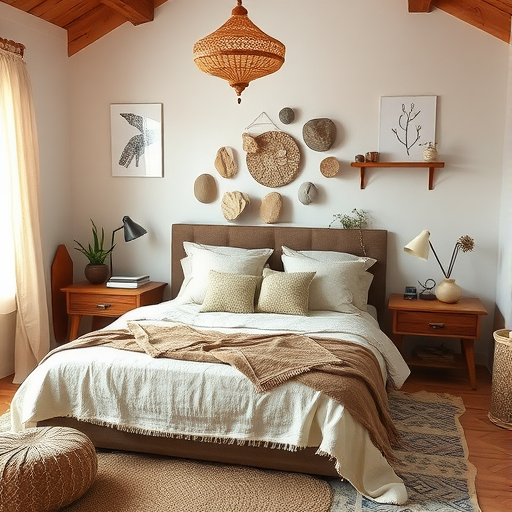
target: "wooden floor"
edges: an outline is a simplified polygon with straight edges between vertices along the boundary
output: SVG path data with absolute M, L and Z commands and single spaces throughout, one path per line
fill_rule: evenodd
M 408 392 L 424 390 L 435 393 L 446 393 L 458 396 L 463 399 L 466 410 L 460 420 L 464 429 L 470 454 L 469 459 L 477 468 L 476 484 L 479 503 L 482 512 L 512 512 L 512 431 L 500 428 L 491 423 L 487 416 L 491 403 L 491 377 L 485 368 L 477 366 L 477 377 L 478 389 L 474 391 L 470 389 L 468 377 L 463 371 L 434 369 L 415 370 L 401 390 Z M 11 383 L 12 378 L 0 379 L 0 415 L 7 410 L 17 387 Z

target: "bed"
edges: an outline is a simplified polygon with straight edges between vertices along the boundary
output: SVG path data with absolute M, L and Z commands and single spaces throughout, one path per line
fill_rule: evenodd
M 11 404 L 12 425 L 15 430 L 41 425 L 64 425 L 86 432 L 97 448 L 135 451 L 345 478 L 364 495 L 378 502 L 401 504 L 408 498 L 402 480 L 396 475 L 371 429 L 361 426 L 370 404 L 353 404 L 353 409 L 337 400 L 338 392 L 311 384 L 320 371 L 329 373 L 329 383 L 354 382 L 353 372 L 338 365 L 341 349 L 374 360 L 381 380 L 389 386 L 400 387 L 410 372 L 391 340 L 378 328 L 378 318 L 384 314 L 387 246 L 387 231 L 292 227 L 176 224 L 171 226 L 171 300 L 129 312 L 109 326 L 55 350 L 32 373 L 20 387 Z M 274 354 L 286 354 L 287 342 L 303 349 L 298 363 L 284 355 L 266 374 L 253 361 L 253 343 L 260 344 Z M 248 289 L 257 297 L 255 312 L 246 312 L 247 300 L 237 297 Z M 187 333 L 200 339 L 190 360 L 190 344 L 182 345 Z M 317 360 L 306 369 L 302 356 L 312 348 Z M 167 338 L 171 328 L 180 338 L 170 342 Z M 157 355 L 151 352 L 158 344 L 161 339 L 164 346 Z M 337 353 L 328 355 L 324 349 L 335 346 Z M 183 359 L 174 355 L 183 349 L 188 354 Z M 135 352 L 129 348 L 144 338 Z M 145 343 L 149 349 L 137 351 Z

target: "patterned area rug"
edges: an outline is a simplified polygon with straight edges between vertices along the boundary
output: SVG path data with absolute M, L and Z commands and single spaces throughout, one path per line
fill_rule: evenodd
M 404 449 L 395 453 L 401 462 L 394 464 L 395 471 L 404 480 L 409 496 L 409 502 L 402 506 L 381 505 L 362 497 L 349 483 L 336 480 L 329 481 L 333 489 L 334 497 L 331 512 L 480 512 L 476 497 L 475 482 L 476 470 L 467 458 L 468 451 L 463 431 L 458 419 L 465 410 L 462 399 L 446 394 L 441 395 L 424 392 L 409 394 L 401 392 L 393 392 L 390 398 L 391 413 L 404 439 Z
M 331 512 L 480 512 L 475 489 L 476 470 L 467 458 L 467 445 L 458 418 L 465 411 L 462 399 L 449 395 L 442 395 L 423 392 L 411 394 L 395 391 L 390 398 L 391 412 L 404 439 L 404 450 L 396 452 L 400 462 L 394 465 L 396 471 L 405 482 L 409 495 L 409 502 L 404 506 L 381 505 L 362 497 L 349 483 L 334 479 L 328 479 L 333 495 L 332 505 L 329 510 L 330 497 L 327 491 L 312 508 L 309 499 L 307 512 L 319 512 L 327 509 Z M 222 512 L 230 510 L 242 510 L 246 512 L 283 512 L 290 508 L 261 508 L 263 503 L 258 503 L 258 509 L 251 506 L 248 493 L 243 509 L 225 508 Z M 0 417 L 0 432 L 10 429 L 8 413 Z M 296 506 L 305 495 L 300 491 L 300 499 L 286 503 L 296 512 L 303 509 Z M 80 501 L 65 510 L 87 510 L 109 510 L 98 508 L 71 508 L 83 506 Z M 285 481 L 278 477 L 280 473 L 274 474 L 278 490 L 283 488 Z M 189 510 L 219 510 L 211 507 L 215 493 L 210 493 L 209 509 L 193 508 Z M 135 462 L 126 460 L 130 466 Z M 314 483 L 303 481 L 302 485 Z M 153 509 L 144 508 L 145 512 Z

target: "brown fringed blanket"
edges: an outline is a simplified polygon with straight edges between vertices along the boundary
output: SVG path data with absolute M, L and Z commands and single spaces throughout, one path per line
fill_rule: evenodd
M 211 330 L 198 330 L 186 325 L 170 323 L 166 325 L 128 321 L 128 329 L 95 331 L 84 336 L 51 352 L 47 357 L 56 352 L 68 349 L 102 345 L 119 349 L 146 353 L 151 356 L 203 362 L 212 362 L 229 364 L 236 368 L 250 380 L 259 392 L 266 392 L 292 378 L 323 393 L 345 406 L 352 416 L 366 428 L 373 442 L 388 459 L 393 459 L 392 445 L 397 443 L 398 435 L 389 413 L 386 389 L 377 360 L 369 349 L 343 340 L 327 338 L 317 338 L 291 333 L 267 335 L 229 334 Z

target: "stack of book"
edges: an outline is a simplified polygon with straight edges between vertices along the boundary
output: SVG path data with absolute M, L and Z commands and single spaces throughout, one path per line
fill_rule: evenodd
M 142 286 L 150 281 L 149 275 L 142 275 L 140 276 L 113 276 L 107 281 L 106 286 L 113 288 L 137 288 Z

